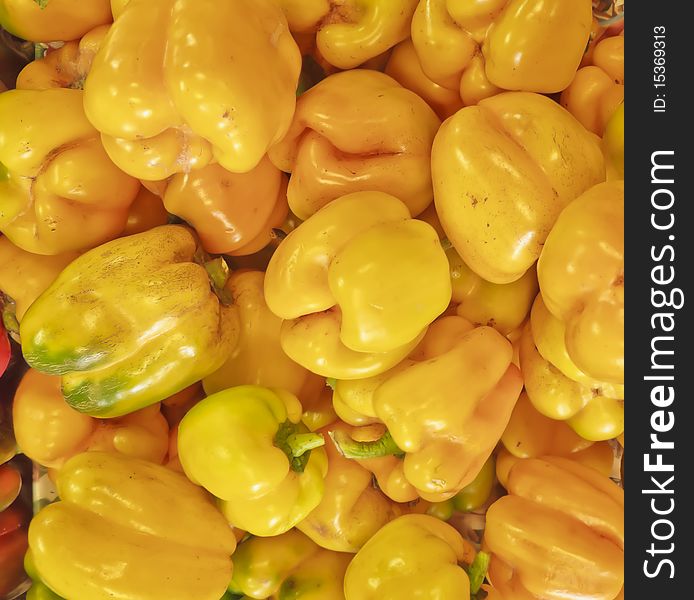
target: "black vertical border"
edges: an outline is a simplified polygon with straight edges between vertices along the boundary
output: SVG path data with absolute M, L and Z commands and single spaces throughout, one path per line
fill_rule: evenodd
M 691 148 L 694 143 L 694 103 L 692 95 L 686 88 L 694 83 L 692 55 L 693 29 L 685 15 L 686 3 L 631 2 L 625 25 L 626 70 L 625 129 L 625 183 L 626 395 L 625 404 L 626 426 L 624 477 L 626 499 L 625 568 L 625 598 L 636 600 L 640 598 L 694 598 L 690 577 L 694 565 L 690 564 L 691 543 L 692 477 L 694 470 L 694 425 L 690 420 L 694 367 L 694 341 L 691 319 L 694 296 L 691 284 L 694 267 L 694 221 L 689 215 L 693 195 L 690 179 L 694 178 Z M 651 340 L 659 331 L 652 328 L 651 319 L 653 313 L 671 310 L 675 316 L 674 342 L 669 347 L 674 350 L 674 382 L 675 400 L 669 408 L 674 414 L 674 428 L 659 438 L 675 442 L 674 451 L 661 451 L 664 462 L 674 462 L 674 471 L 669 474 L 646 472 L 643 456 L 650 453 L 652 463 L 658 450 L 651 450 L 652 416 L 658 409 L 651 401 L 652 381 L 645 381 L 643 377 L 651 373 Z M 684 293 L 684 305 L 680 310 L 654 308 L 651 300 L 653 259 L 652 251 L 671 243 L 676 255 L 672 263 L 665 258 L 660 264 L 675 266 L 675 278 L 671 288 L 680 287 Z M 664 233 L 651 226 L 651 194 L 659 187 L 668 187 L 675 195 L 673 228 Z M 651 183 L 652 152 L 674 150 L 674 185 L 660 186 Z M 665 27 L 665 89 L 654 87 L 655 27 Z M 659 517 L 672 520 L 675 534 L 668 540 L 655 540 L 651 527 Z M 672 474 L 675 478 L 667 487 L 675 490 L 673 494 L 650 494 L 643 491 L 655 489 L 652 474 L 663 484 Z M 658 510 L 667 509 L 674 498 L 674 511 L 666 517 L 654 514 L 651 502 L 654 497 Z M 647 577 L 645 570 L 656 571 L 660 559 L 670 559 L 674 566 L 674 578 L 669 564 L 662 564 L 657 577 Z M 665 112 L 654 112 L 656 93 L 666 100 Z M 655 530 L 659 536 L 668 535 L 668 525 L 660 523 Z M 650 554 L 651 544 L 664 553 Z

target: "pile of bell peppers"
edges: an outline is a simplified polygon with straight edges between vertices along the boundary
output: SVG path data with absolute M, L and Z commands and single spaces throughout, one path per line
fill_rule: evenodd
M 433 597 L 442 600 L 624 600 L 624 507 L 618 464 L 624 453 L 624 52 L 623 2 L 607 22 L 589 0 L 490 0 L 483 2 L 360 0 L 0 0 L 2 37 L 25 50 L 26 63 L 0 90 L 0 600 L 11 600 L 27 589 L 28 600 L 404 600 Z M 55 485 L 55 501 L 25 504 L 29 485 L 15 466 L 20 453 Z

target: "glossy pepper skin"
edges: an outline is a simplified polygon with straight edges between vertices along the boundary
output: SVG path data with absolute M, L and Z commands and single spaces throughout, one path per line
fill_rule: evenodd
M 621 488 L 596 471 L 565 458 L 546 457 L 520 460 L 511 469 L 508 482 L 509 495 L 497 500 L 487 511 L 484 545 L 493 553 L 488 576 L 493 587 L 500 589 L 504 598 L 507 589 L 519 588 L 522 595 L 509 594 L 509 598 L 548 600 L 561 597 L 581 599 L 612 600 L 618 597 L 624 581 L 624 494 Z
M 35 42 L 68 41 L 78 39 L 96 26 L 110 23 L 112 19 L 109 0 L 91 0 L 85 3 L 81 0 L 51 0 L 44 2 L 33 0 L 0 0 L 0 26 L 18 37 Z
M 352 69 L 383 53 L 409 36 L 410 21 L 418 0 L 403 0 L 394 4 L 391 0 L 349 0 L 339 3 L 328 0 L 280 0 L 279 3 L 287 18 L 292 33 L 315 33 L 317 50 L 322 58 L 332 65 L 340 69 Z
M 593 379 L 577 367 L 568 354 L 565 341 L 566 329 L 561 321 L 552 316 L 539 294 L 532 308 L 530 322 L 525 326 L 520 342 L 520 364 L 528 397 L 539 412 L 552 419 L 563 420 L 580 436 L 591 441 L 607 440 L 618 436 L 624 431 L 624 386 Z
M 423 71 L 411 39 L 407 39 L 401 42 L 395 47 L 390 55 L 384 72 L 397 81 L 404 87 L 414 92 L 427 102 L 442 121 L 457 112 L 464 105 L 457 90 L 451 90 L 431 80 Z
M 116 167 L 106 154 L 96 131 L 86 118 L 82 106 L 83 93 L 79 90 L 65 89 L 13 90 L 0 94 L 0 197 L 3 207 L 0 211 L 0 230 L 16 245 L 32 253 L 49 255 L 90 248 L 117 236 L 125 225 L 128 209 L 139 189 L 139 183 Z
M 286 133 L 295 107 L 295 95 L 301 64 L 300 53 L 289 32 L 282 11 L 270 0 L 244 0 L 220 3 L 212 0 L 132 0 L 117 18 L 94 61 L 85 85 L 85 111 L 89 119 L 100 132 L 107 152 L 122 169 L 140 179 L 159 180 L 216 162 L 232 172 L 248 172 L 257 165 L 269 147 Z
M 420 0 L 412 20 L 412 39 L 424 73 L 432 80 L 443 87 L 458 91 L 465 105 L 472 105 L 503 90 L 514 90 L 550 93 L 561 91 L 569 84 L 580 62 L 590 34 L 592 19 L 591 4 L 589 0 L 566 1 L 562 0 L 486 0 L 482 2 L 455 2 L 451 0 Z
M 405 512 L 408 507 L 393 502 L 374 486 L 371 473 L 355 461 L 344 458 L 337 450 L 332 442 L 328 442 L 325 446 L 328 462 L 328 470 L 325 480 L 325 490 L 321 503 L 296 526 L 301 531 L 321 547 L 338 552 L 356 553 L 382 526 Z M 336 422 L 318 431 L 324 436 L 337 429 L 349 430 L 348 426 Z
M 187 173 L 176 174 L 169 180 L 163 195 L 163 202 L 169 212 L 180 217 L 194 227 L 201 240 L 203 248 L 210 253 L 237 255 L 251 254 L 260 250 L 270 242 L 273 228 L 280 227 L 286 218 L 288 211 L 286 195 L 287 184 L 285 175 L 271 163 L 267 157 L 263 157 L 257 166 L 246 173 L 232 173 L 216 163 Z
M 591 188 L 567 207 L 561 214 L 546 241 L 538 265 L 538 278 L 544 303 L 551 314 L 563 322 L 566 328 L 565 341 L 568 355 L 578 368 L 594 379 L 617 384 L 624 382 L 624 182 L 612 181 Z
M 15 436 L 22 452 L 34 461 L 48 468 L 60 468 L 69 458 L 83 451 L 96 450 L 115 452 L 161 464 L 167 453 L 169 427 L 157 404 L 150 406 L 120 418 L 105 420 L 95 419 L 72 409 L 62 396 L 59 377 L 42 373 L 30 368 L 23 378 L 14 396 L 13 409 L 13 421 Z
M 236 545 L 233 533 L 206 493 L 179 474 L 146 461 L 103 452 L 85 452 L 70 459 L 61 470 L 56 481 L 61 501 L 47 506 L 33 518 L 29 531 L 29 544 L 36 569 L 44 583 L 55 592 L 67 598 L 90 598 L 96 600 L 118 597 L 125 599 L 146 597 L 150 599 L 192 598 L 219 600 L 231 579 L 232 566 L 231 557 Z
M 474 557 L 474 550 L 451 525 L 428 515 L 413 514 L 400 517 L 381 528 L 360 550 L 349 565 L 344 580 L 345 600 L 399 600 L 405 598 L 429 597 L 444 600 L 470 600 L 470 581 L 461 564 L 471 563 Z
M 302 408 L 297 398 L 289 392 L 245 384 L 209 396 L 191 408 L 179 425 L 178 444 L 179 459 L 187 476 L 222 500 L 222 511 L 232 525 L 259 536 L 274 536 L 288 531 L 317 506 L 322 498 L 327 465 L 326 453 L 320 446 L 325 442 L 320 435 L 309 433 L 300 423 Z
M 607 442 L 594 443 L 581 437 L 565 422 L 548 418 L 538 411 L 533 405 L 526 392 L 523 392 L 515 406 L 509 422 L 501 438 L 501 442 L 506 450 L 514 456 L 520 458 L 530 458 L 548 455 L 572 458 L 592 448 L 591 453 L 599 462 L 601 466 L 598 470 L 609 476 L 613 461 L 613 451 Z
M 55 88 L 61 88 L 82 89 L 93 60 L 109 28 L 109 25 L 101 25 L 88 32 L 79 40 L 69 41 L 59 48 L 50 50 L 40 59 L 32 61 L 24 67 L 17 77 L 16 89 L 33 89 L 37 90 Z
M 232 350 L 221 367 L 203 379 L 204 391 L 209 395 L 231 387 L 242 385 L 257 385 L 285 390 L 297 396 L 302 402 L 310 396 L 316 387 L 313 383 L 314 376 L 306 369 L 289 358 L 282 349 L 280 342 L 280 333 L 282 320 L 269 310 L 265 301 L 263 290 L 265 275 L 262 271 L 236 271 L 230 276 L 225 289 L 230 293 L 233 305 L 239 313 L 239 319 L 241 326 L 238 343 Z
M 606 126 L 613 113 L 624 100 L 624 36 L 622 35 L 606 37 L 599 41 L 593 50 L 591 64 L 584 66 L 577 71 L 571 83 L 561 94 L 560 103 L 580 121 L 587 129 L 600 136 L 604 134 Z
M 509 341 L 495 330 L 487 326 L 475 328 L 462 318 L 454 316 L 441 318 L 433 325 L 422 342 L 420 360 L 388 376 L 373 390 L 371 397 L 373 414 L 387 427 L 389 434 L 404 457 L 395 467 L 421 498 L 434 502 L 443 501 L 453 496 L 474 480 L 491 454 L 505 428 L 522 387 L 521 371 L 512 363 L 513 350 Z M 352 458 L 372 458 L 368 448 L 354 447 L 342 436 L 334 436 L 345 455 Z M 381 486 L 388 495 L 390 486 L 385 482 Z
M 270 260 L 265 277 L 265 299 L 270 310 L 284 320 L 281 337 L 282 348 L 294 360 L 318 375 L 343 379 L 359 378 L 383 372 L 403 359 L 416 344 L 426 328 L 449 304 L 451 291 L 447 260 L 434 229 L 426 223 L 411 218 L 406 205 L 393 196 L 380 192 L 355 192 L 333 201 L 300 225 L 284 239 Z
M 141 233 L 158 226 L 167 224 L 169 219 L 169 214 L 163 204 L 161 198 L 153 193 L 142 185 L 138 193 L 130 207 L 125 227 L 121 233 L 121 237 Z
M 9 309 L 8 296 L 11 301 L 11 308 L 17 321 L 21 320 L 29 307 L 49 286 L 66 266 L 80 254 L 76 252 L 67 252 L 52 256 L 42 256 L 30 253 L 16 246 L 6 237 L 0 235 L 0 290 L 5 296 L 5 312 Z
M 282 600 L 344 600 L 342 585 L 345 571 L 352 555 L 348 554 L 328 551 L 318 546 L 295 528 L 280 535 L 269 538 L 253 537 L 241 543 L 234 554 L 234 572 L 230 588 L 234 593 L 244 594 L 244 598 Z
M 431 203 L 433 196 L 431 185 L 429 158 L 434 137 L 441 121 L 424 100 L 385 74 L 373 70 L 357 69 L 331 75 L 300 96 L 290 129 L 282 141 L 270 149 L 269 157 L 280 169 L 292 173 L 287 192 L 290 209 L 301 219 L 305 219 L 339 196 L 358 191 L 382 191 L 395 195 L 406 204 L 412 216 L 417 216 Z
M 84 254 L 70 264 L 30 308 L 24 316 L 20 328 L 23 354 L 27 362 L 37 370 L 62 377 L 62 393 L 72 407 L 92 416 L 117 417 L 160 401 L 216 370 L 224 361 L 237 341 L 239 326 L 237 312 L 222 303 L 212 290 L 206 268 L 196 262 L 197 243 L 190 230 L 182 226 L 168 225 L 109 242 Z
M 563 208 L 583 192 L 606 178 L 604 161 L 598 138 L 583 128 L 570 113 L 545 96 L 523 92 L 508 92 L 483 100 L 476 106 L 463 108 L 443 124 L 435 139 L 432 152 L 432 172 L 436 209 L 447 236 L 466 264 L 483 279 L 498 284 L 509 283 L 520 278 L 539 257 L 544 242 Z

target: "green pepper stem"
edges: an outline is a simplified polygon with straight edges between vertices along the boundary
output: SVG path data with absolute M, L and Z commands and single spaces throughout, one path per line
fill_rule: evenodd
M 470 584 L 470 591 L 472 596 L 478 593 L 487 574 L 488 569 L 491 556 L 488 553 L 480 551 L 476 556 L 469 568 L 468 573 Z
M 286 440 L 287 445 L 291 451 L 292 457 L 297 458 L 301 456 L 306 452 L 312 449 L 323 446 L 325 443 L 325 439 L 320 434 L 312 433 L 296 433 L 288 436 Z
M 308 428 L 301 422 L 295 424 L 288 420 L 279 426 L 274 439 L 274 445 L 285 453 L 289 461 L 291 467 L 295 472 L 302 473 L 305 468 L 310 456 L 311 450 L 324 445 L 325 441 L 321 434 L 309 432 Z
M 221 303 L 228 306 L 234 303 L 230 293 L 225 287 L 230 275 L 229 267 L 223 257 L 219 257 L 203 262 L 203 265 L 206 270 L 214 291 Z
M 334 442 L 336 448 L 340 454 L 346 458 L 353 459 L 364 459 L 381 457 L 393 455 L 400 456 L 405 453 L 397 446 L 391 435 L 387 430 L 378 440 L 370 441 L 357 441 L 351 438 L 346 432 L 340 431 L 330 431 L 328 434 Z

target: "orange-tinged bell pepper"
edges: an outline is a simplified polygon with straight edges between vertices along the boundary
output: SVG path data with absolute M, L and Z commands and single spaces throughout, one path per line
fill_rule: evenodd
M 383 191 L 399 197 L 407 206 L 412 216 L 418 216 L 431 202 L 433 197 L 429 164 L 432 142 L 441 122 L 424 100 L 385 74 L 369 70 L 358 69 L 331 75 L 300 96 L 292 124 L 286 137 L 269 151 L 269 157 L 280 169 L 292 173 L 287 192 L 290 209 L 301 219 L 305 219 L 339 196 L 358 191 Z
M 22 452 L 37 463 L 50 468 L 60 468 L 69 458 L 83 451 L 96 450 L 115 452 L 161 464 L 166 456 L 168 445 L 168 425 L 158 405 L 153 405 L 120 418 L 112 419 L 94 419 L 71 408 L 63 398 L 60 387 L 60 377 L 45 374 L 30 368 L 23 378 L 14 396 L 13 409 L 13 420 L 15 436 Z
M 63 88 L 82 89 L 93 60 L 110 26 L 102 25 L 88 32 L 78 41 L 69 41 L 56 50 L 51 49 L 40 59 L 32 61 L 24 67 L 17 77 L 16 89 L 33 89 L 37 90 L 55 88 Z
M 232 567 L 231 555 L 236 545 L 233 533 L 204 490 L 194 485 L 183 476 L 161 466 L 115 453 L 85 452 L 70 459 L 57 475 L 57 488 L 61 501 L 44 507 L 32 520 L 29 530 L 29 543 L 33 561 L 42 581 L 53 591 L 67 598 L 89 598 L 95 600 L 118 598 L 147 598 L 153 600 L 177 598 L 195 598 L 201 600 L 219 600 L 231 579 Z
M 538 258 L 545 240 L 563 208 L 588 188 L 606 179 L 604 161 L 598 137 L 588 131 L 567 111 L 546 96 L 522 92 L 508 92 L 481 101 L 478 105 L 464 108 L 446 121 L 437 134 L 432 151 L 432 171 L 436 208 L 447 237 L 468 266 L 484 279 L 493 283 L 508 283 L 519 279 Z
M 209 396 L 191 408 L 179 425 L 178 456 L 187 476 L 222 500 L 221 509 L 231 524 L 258 536 L 275 536 L 290 530 L 318 505 L 322 498 L 327 465 L 323 436 L 308 431 L 301 423 L 302 407 L 296 396 L 286 391 L 245 384 Z
M 568 355 L 578 368 L 594 379 L 619 384 L 624 380 L 624 182 L 612 181 L 591 188 L 572 203 L 563 211 L 545 242 L 538 264 L 538 278 L 544 303 L 551 314 L 563 322 L 566 328 L 565 341 Z
M 607 440 L 617 436 L 624 431 L 623 385 L 591 379 L 570 360 L 565 343 L 565 329 L 562 322 L 551 315 L 542 301 L 542 296 L 538 295 L 531 312 L 531 320 L 526 326 L 520 342 L 520 364 L 528 397 L 539 412 L 552 419 L 565 420 L 572 429 L 582 437 L 591 441 Z
M 328 204 L 290 233 L 282 242 L 270 260 L 265 279 L 265 299 L 271 311 L 285 320 L 281 334 L 282 347 L 293 360 L 319 375 L 341 379 L 354 379 L 381 373 L 401 361 L 417 343 L 427 327 L 449 305 L 451 290 L 447 260 L 434 229 L 425 222 L 412 219 L 405 204 L 393 196 L 380 192 L 357 192 L 342 197 Z
M 282 389 L 292 393 L 302 401 L 313 395 L 314 387 L 311 382 L 315 378 L 309 371 L 289 358 L 282 349 L 280 342 L 280 333 L 282 320 L 270 311 L 265 301 L 263 287 L 266 274 L 259 271 L 237 271 L 231 275 L 225 287 L 230 294 L 234 307 L 238 310 L 241 327 L 239 341 L 228 357 L 225 363 L 216 371 L 203 379 L 203 387 L 208 395 L 234 386 L 250 384 Z
M 234 572 L 229 588 L 232 593 L 243 594 L 243 599 L 302 600 L 344 600 L 343 585 L 344 574 L 352 555 L 338 552 L 331 552 L 319 547 L 299 531 L 293 529 L 283 534 L 269 538 L 253 537 L 241 543 L 234 554 Z
M 87 2 L 80 0 L 0 0 L 0 26 L 18 37 L 36 42 L 67 41 L 78 39 L 95 27 L 104 24 L 110 23 L 112 18 L 109 0 L 91 0 Z
M 372 535 L 388 522 L 406 512 L 406 506 L 394 503 L 373 485 L 371 473 L 356 462 L 345 458 L 340 454 L 332 443 L 327 443 L 325 447 L 328 459 L 328 470 L 325 480 L 325 488 L 323 497 L 319 505 L 301 521 L 296 527 L 320 546 L 334 551 L 356 553 Z M 324 435 L 337 430 L 350 431 L 349 427 L 337 421 L 318 431 Z
M 68 251 L 90 248 L 117 236 L 125 226 L 128 210 L 139 189 L 139 182 L 118 169 L 106 155 L 96 131 L 86 119 L 82 106 L 82 91 L 67 89 L 13 90 L 0 94 L 0 196 L 4 205 L 0 215 L 0 230 L 19 247 L 37 254 L 57 254 Z
M 464 105 L 457 90 L 448 89 L 431 80 L 423 71 L 411 39 L 407 39 L 399 44 L 393 49 L 385 69 L 385 73 L 393 78 L 406 88 L 414 92 L 426 101 L 442 121 L 458 111 Z
M 80 254 L 73 251 L 51 256 L 40 256 L 26 251 L 16 246 L 6 237 L 0 235 L 0 291 L 3 295 L 3 313 L 12 312 L 11 320 L 20 321 L 29 307 L 50 285 L 65 267 Z
M 22 477 L 18 470 L 9 464 L 0 464 L 0 514 L 4 511 L 14 502 L 21 490 L 22 482 Z
M 576 73 L 571 83 L 561 94 L 560 101 L 586 128 L 598 135 L 602 136 L 609 120 L 616 109 L 624 101 L 624 34 L 616 36 L 605 37 L 600 40 L 593 50 L 592 63 L 582 67 Z
M 346 600 L 400 600 L 404 598 L 436 598 L 440 600 L 470 600 L 470 579 L 463 566 L 474 562 L 475 550 L 452 526 L 430 515 L 412 514 L 402 516 L 384 526 L 364 545 L 351 562 L 345 575 L 344 588 Z
M 390 0 L 350 0 L 335 2 L 328 0 L 279 0 L 293 33 L 315 33 L 317 50 L 329 64 L 342 69 L 352 69 L 383 53 L 409 36 L 411 18 L 418 0 L 405 0 L 395 3 Z
M 114 23 L 95 58 L 85 84 L 85 111 L 89 119 L 100 132 L 107 152 L 122 169 L 140 179 L 160 180 L 176 173 L 184 173 L 216 161 L 232 172 L 248 172 L 257 165 L 269 147 L 287 132 L 295 106 L 295 94 L 301 66 L 300 53 L 287 28 L 286 20 L 278 6 L 271 0 L 242 0 L 220 3 L 213 0 L 131 0 Z
M 187 173 L 179 173 L 170 178 L 163 195 L 163 202 L 169 212 L 180 217 L 195 228 L 205 250 L 211 253 L 237 255 L 251 254 L 261 249 L 270 242 L 272 229 L 281 225 L 287 217 L 288 210 L 286 195 L 287 182 L 283 173 L 273 165 L 267 157 L 263 157 L 257 166 L 246 173 L 232 173 L 216 163 Z
M 130 207 L 125 227 L 121 233 L 122 237 L 143 232 L 158 226 L 167 224 L 169 219 L 169 215 L 160 197 L 150 191 L 146 187 L 142 186 Z
M 590 0 L 577 0 L 569 2 L 562 0 L 486 0 L 482 2 L 452 2 L 448 0 L 420 0 L 412 21 L 412 39 L 424 72 L 431 80 L 451 90 L 458 90 L 465 105 L 472 105 L 503 90 L 516 90 L 549 93 L 561 91 L 569 84 L 580 62 L 591 32 L 592 16 Z
M 624 494 L 621 488 L 596 471 L 565 458 L 546 457 L 520 460 L 511 468 L 507 485 L 509 493 L 495 502 L 487 511 L 484 545 L 493 553 L 488 576 L 493 587 L 498 588 L 506 599 L 508 588 L 523 590 L 519 595 L 508 594 L 508 598 L 541 599 L 567 597 L 589 600 L 613 600 L 618 597 L 624 581 Z
M 613 451 L 608 442 L 594 443 L 578 435 L 566 422 L 552 419 L 545 416 L 536 409 L 528 397 L 527 393 L 523 392 L 517 402 L 501 441 L 508 452 L 519 458 L 537 457 L 545 455 L 562 456 L 573 458 L 575 454 L 580 454 L 587 450 L 592 448 L 590 456 L 594 457 L 601 466 L 597 469 L 607 475 L 611 473 L 613 461 Z
M 495 330 L 487 326 L 474 328 L 461 317 L 443 317 L 433 325 L 422 343 L 423 359 L 385 378 L 372 392 L 373 414 L 388 428 L 388 433 L 373 443 L 358 442 L 338 430 L 331 435 L 342 453 L 349 458 L 366 459 L 391 454 L 405 454 L 397 467 L 419 496 L 432 502 L 443 501 L 453 496 L 474 480 L 491 454 L 505 428 L 522 387 L 521 371 L 511 362 L 513 351 L 510 342 Z M 388 495 L 390 486 L 385 483 L 380 486 Z M 391 470 L 387 474 L 388 480 L 395 475 Z M 435 335 L 440 327 L 443 333 Z

